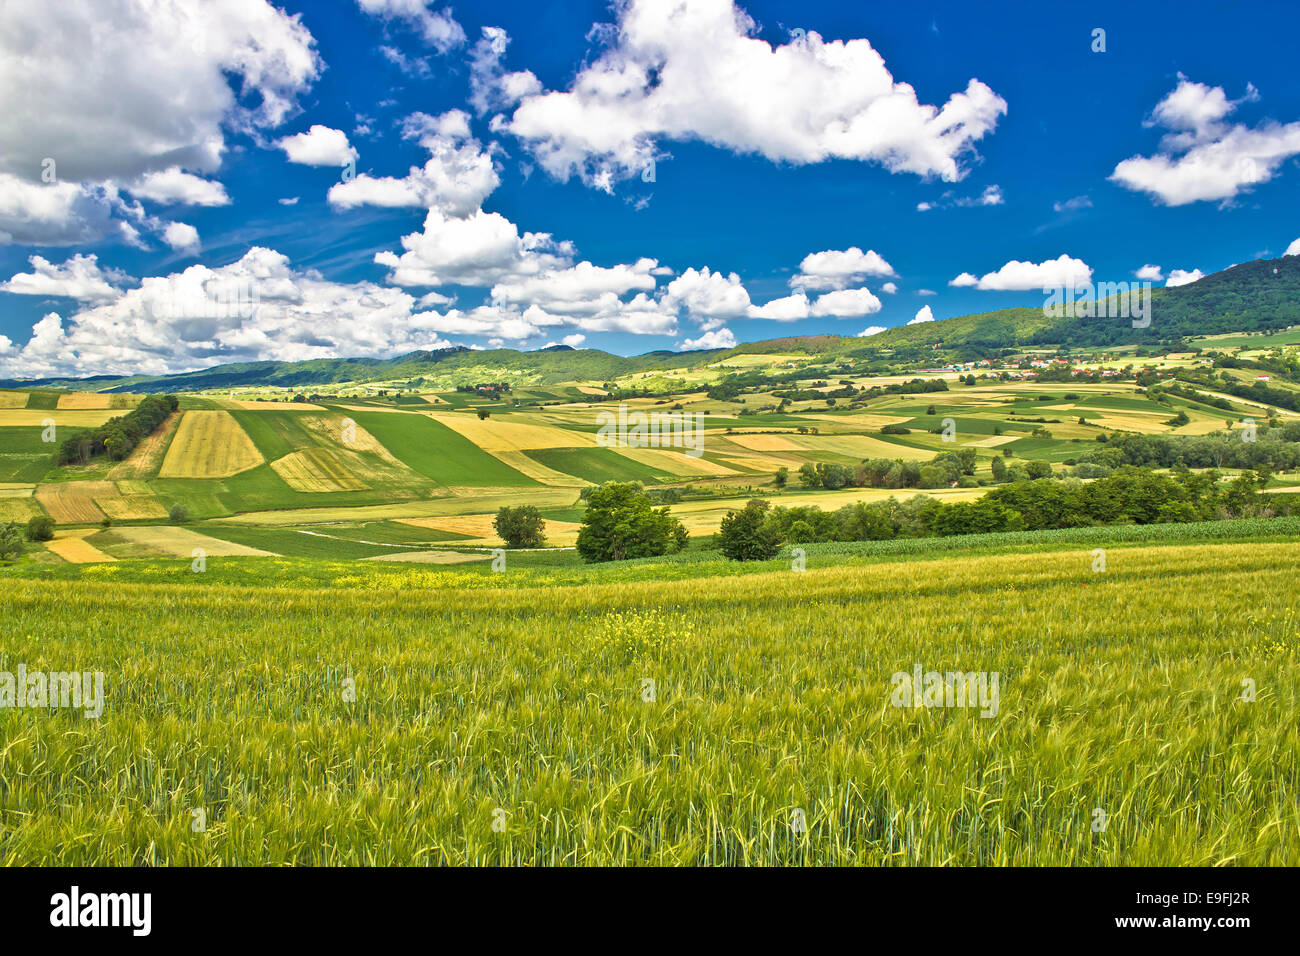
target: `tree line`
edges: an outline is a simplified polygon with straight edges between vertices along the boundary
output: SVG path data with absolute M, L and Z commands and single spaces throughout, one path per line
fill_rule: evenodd
M 62 442 L 56 455 L 56 462 L 60 465 L 86 464 L 96 457 L 106 456 L 115 461 L 125 460 L 144 437 L 155 431 L 179 406 L 176 395 L 147 396 L 129 414 L 112 418 L 98 427 L 82 431 Z

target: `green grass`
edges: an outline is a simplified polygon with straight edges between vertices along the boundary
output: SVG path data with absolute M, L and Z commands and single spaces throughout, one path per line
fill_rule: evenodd
M 610 448 L 553 448 L 532 450 L 525 453 L 531 458 L 550 468 L 596 483 L 611 481 L 637 481 L 649 484 L 683 481 L 681 477 L 639 462 L 620 454 Z
M 886 565 L 850 564 L 792 571 L 555 586 L 564 569 L 521 570 L 534 584 L 507 587 L 505 574 L 329 565 L 333 587 L 319 588 L 321 565 L 273 559 L 210 559 L 206 575 L 163 563 L 87 567 L 47 577 L 35 568 L 4 581 L 7 638 L 0 667 L 103 670 L 108 704 L 98 721 L 67 710 L 0 710 L 0 852 L 9 864 L 478 864 L 1293 865 L 1300 863 L 1296 698 L 1300 677 L 1293 585 L 1300 551 L 1293 543 L 1126 548 L 1096 575 L 1082 553 L 969 557 Z M 892 674 L 923 669 L 999 672 L 999 715 L 988 720 L 964 710 L 892 708 Z M 227 564 L 261 569 L 246 585 L 215 580 Z M 207 832 L 191 831 L 192 809 L 206 810 Z M 807 835 L 790 831 L 794 810 L 805 811 Z M 1257 700 L 1241 701 L 1243 679 L 1256 681 Z M 1095 808 L 1109 816 L 1105 832 L 1091 832 Z M 655 701 L 642 700 L 644 680 L 655 681 Z M 506 813 L 504 833 L 491 827 L 498 808 Z
M 414 413 L 354 412 L 352 418 L 368 431 L 395 456 L 416 472 L 444 486 L 528 487 L 538 484 L 481 449 L 448 427 L 424 415 Z

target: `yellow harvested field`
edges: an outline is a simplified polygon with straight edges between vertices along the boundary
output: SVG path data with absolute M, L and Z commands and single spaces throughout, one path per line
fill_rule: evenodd
M 112 407 L 113 395 L 97 393 L 72 393 L 59 396 L 56 407 L 61 410 L 74 410 L 107 409 Z
M 0 392 L 0 409 L 24 408 L 28 400 L 28 394 L 20 392 L 6 392 Z
M 983 448 L 987 448 L 998 447 L 1014 441 L 1023 436 L 1014 434 L 1010 435 L 1005 434 L 1001 435 L 989 436 L 979 440 L 965 443 L 968 447 Z
M 0 407 L 0 426 L 44 426 L 47 419 L 51 420 L 58 426 L 94 427 L 122 414 L 121 411 L 108 409 L 72 410 L 61 410 L 6 408 Z
M 102 551 L 85 541 L 84 537 L 94 531 L 57 532 L 54 539 L 46 543 L 46 548 L 67 562 L 77 564 L 111 562 L 116 561 L 116 558 Z
M 43 484 L 37 487 L 35 494 L 37 500 L 54 521 L 60 524 L 100 522 L 105 516 L 96 503 L 96 499 L 117 496 L 117 488 L 110 481 L 75 481 Z
M 502 489 L 496 492 L 486 488 L 449 489 L 446 496 L 412 501 L 353 507 L 326 507 L 255 512 L 219 519 L 218 523 L 244 526 L 275 527 L 408 518 L 471 514 L 489 511 L 493 513 L 502 506 L 534 505 L 540 508 L 569 507 L 577 502 L 579 491 L 577 487 L 559 488 L 531 488 L 525 493 L 518 489 Z
M 547 485 L 559 487 L 580 487 L 589 483 L 584 480 L 550 468 L 532 459 L 524 451 L 512 450 L 491 453 L 494 457 L 528 477 Z
M 976 500 L 985 493 L 985 489 L 934 489 L 928 490 L 906 489 L 896 490 L 864 488 L 857 488 L 831 492 L 799 492 L 764 498 L 774 507 L 818 506 L 824 511 L 832 511 L 849 504 L 882 501 L 892 496 L 901 501 L 919 494 L 928 495 L 946 503 L 951 503 Z M 743 507 L 744 502 L 732 501 L 722 502 L 701 500 L 684 502 L 671 506 L 671 513 L 680 519 L 690 533 L 716 533 L 726 512 Z
M 368 486 L 350 468 L 342 455 L 325 448 L 313 448 L 289 454 L 271 463 L 272 469 L 291 487 L 298 491 L 308 493 L 364 490 Z
M 893 443 L 869 436 L 857 435 L 816 435 L 814 436 L 797 436 L 794 440 L 800 447 L 812 451 L 828 452 L 861 459 L 874 458 L 898 459 L 919 461 L 934 458 L 934 450 L 917 448 Z
M 822 421 L 841 425 L 848 425 L 858 428 L 864 428 L 877 429 L 889 424 L 901 423 L 909 420 L 911 416 L 905 415 L 892 415 L 869 413 L 855 413 L 846 415 L 805 414 L 799 417 L 818 421 Z
M 322 406 L 311 403 L 287 402 L 265 402 L 231 399 L 223 399 L 217 401 L 222 407 L 243 410 L 265 411 L 270 410 L 306 410 L 317 411 L 322 410 Z
M 151 494 L 126 494 L 117 496 L 108 496 L 96 498 L 96 502 L 107 516 L 115 520 L 142 520 L 167 518 L 167 511 L 159 500 Z
M 727 436 L 727 440 L 744 448 L 754 451 L 785 451 L 798 450 L 800 446 L 791 441 L 788 437 L 772 434 L 733 434 Z
M 366 452 L 377 454 L 387 462 L 404 467 L 403 463 L 394 456 L 369 432 L 354 420 L 342 415 L 303 415 L 298 420 L 304 427 L 327 442 L 349 451 Z
M 609 394 L 606 389 L 589 386 L 583 386 L 576 386 L 578 391 L 585 395 L 604 396 Z
M 159 477 L 176 478 L 224 478 L 261 465 L 264 460 L 254 444 L 235 419 L 227 411 L 187 411 L 183 415 L 159 472 Z
M 734 470 L 716 462 L 709 461 L 701 457 L 692 457 L 681 451 L 669 449 L 619 447 L 612 449 L 621 455 L 637 462 L 680 477 L 727 476 L 737 474 Z
M 184 527 L 166 526 L 119 527 L 112 530 L 114 534 L 125 541 L 174 557 L 191 558 L 195 550 L 202 550 L 206 556 L 274 556 L 273 553 L 208 536 Z
M 182 416 L 182 412 L 174 412 L 153 432 L 142 440 L 127 458 L 110 469 L 108 477 L 115 480 L 148 478 L 157 475 L 162 463 L 164 454 Z
M 592 432 L 570 431 L 562 428 L 546 425 L 528 424 L 496 417 L 480 420 L 476 415 L 432 412 L 421 412 L 452 429 L 485 451 L 489 452 L 560 448 L 591 447 L 596 445 L 596 435 Z
M 475 514 L 454 516 L 404 519 L 400 523 L 434 530 L 471 536 L 471 540 L 456 543 L 466 545 L 497 546 L 502 543 L 493 526 L 495 514 Z M 575 543 L 580 524 L 573 522 L 545 520 L 545 533 L 547 546 L 567 546 Z
M 0 490 L 0 522 L 7 522 L 11 521 L 24 523 L 29 519 L 41 513 L 32 495 L 32 489 L 11 489 Z
M 402 562 L 426 564 L 457 564 L 469 562 L 490 560 L 492 556 L 486 553 L 470 554 L 452 551 L 421 551 L 379 555 L 361 559 L 369 561 Z
M 0 483 L 0 499 L 7 498 L 20 498 L 31 497 L 34 491 L 35 485 L 31 483 Z

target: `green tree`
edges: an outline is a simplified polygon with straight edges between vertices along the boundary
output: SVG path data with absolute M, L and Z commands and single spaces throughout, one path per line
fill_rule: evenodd
M 545 524 L 540 510 L 534 506 L 526 505 L 514 507 L 507 506 L 500 508 L 494 520 L 494 528 L 503 541 L 511 548 L 537 548 L 543 546 Z
M 1002 457 L 994 457 L 991 463 L 993 479 L 997 482 L 1002 482 L 1006 480 L 1007 470 L 1007 465 Z
M 485 420 L 490 417 L 490 410 L 483 408 L 479 408 L 477 413 L 480 420 Z
M 777 470 L 774 476 L 774 484 L 776 488 L 781 489 L 785 488 L 788 481 L 789 471 L 787 466 L 780 466 Z
M 577 550 L 586 561 L 594 562 L 656 556 L 678 551 L 685 547 L 689 536 L 681 522 L 671 516 L 667 506 L 656 510 L 641 484 L 634 482 L 608 482 L 591 491 L 577 541 Z
M 19 526 L 12 521 L 0 527 L 0 561 L 10 562 L 14 560 L 24 552 L 23 533 Z
M 188 522 L 191 519 L 187 508 L 180 504 L 176 504 L 169 510 L 169 520 L 174 524 L 180 524 Z
M 768 518 L 769 503 L 758 499 L 752 499 L 740 511 L 730 511 L 723 517 L 717 539 L 718 545 L 723 554 L 731 560 L 769 560 L 779 552 L 781 545 L 781 534 Z
M 28 541 L 39 542 L 49 541 L 53 538 L 55 525 L 52 519 L 46 515 L 39 515 L 31 518 L 28 522 L 26 528 L 26 537 Z
M 815 465 L 811 463 L 805 463 L 800 467 L 799 476 L 801 483 L 808 488 L 813 488 L 821 486 L 822 480 Z

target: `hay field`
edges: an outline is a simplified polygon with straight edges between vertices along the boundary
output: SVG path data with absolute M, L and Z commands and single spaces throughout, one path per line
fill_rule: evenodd
M 77 410 L 108 409 L 113 407 L 113 395 L 101 393 L 85 392 L 76 392 L 60 395 L 58 398 L 56 407 L 60 410 Z
M 161 468 L 164 455 L 181 419 L 183 413 L 178 411 L 173 413 L 153 432 L 142 440 L 127 458 L 110 469 L 108 477 L 115 480 L 126 480 L 147 478 L 156 476 Z
M 292 453 L 272 462 L 270 467 L 294 490 L 306 493 L 312 493 L 362 490 L 369 486 L 359 477 L 342 455 L 325 448 L 315 448 Z
M 188 528 L 175 526 L 142 526 L 113 528 L 113 535 L 129 543 L 146 548 L 159 554 L 188 559 L 196 549 L 202 550 L 207 556 L 274 556 L 275 553 L 208 536 Z
M 190 411 L 184 412 L 159 471 L 159 476 L 167 478 L 219 478 L 228 477 L 253 468 L 263 463 L 264 459 L 250 438 L 227 411 Z
M 46 549 L 68 563 L 81 564 L 115 562 L 117 558 L 100 550 L 83 539 L 88 535 L 94 533 L 93 529 L 56 531 L 54 539 L 45 543 Z

